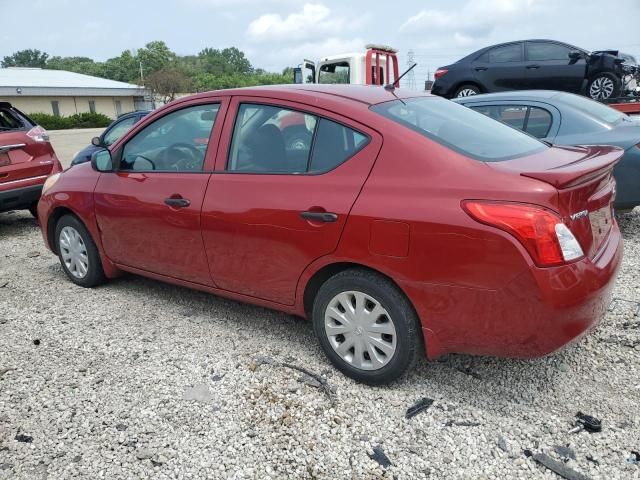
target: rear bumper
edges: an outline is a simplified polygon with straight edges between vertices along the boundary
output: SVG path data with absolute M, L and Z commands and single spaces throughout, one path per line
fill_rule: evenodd
M 504 357 L 531 358 L 547 355 L 578 339 L 597 325 L 606 311 L 622 257 L 622 238 L 616 223 L 604 245 L 594 260 L 584 259 L 572 264 L 549 268 L 532 267 L 501 290 L 488 290 L 439 285 L 413 284 L 403 286 L 413 299 L 422 322 L 427 354 L 431 359 L 452 352 Z
M 0 192 L 0 212 L 19 209 L 27 208 L 38 202 L 42 191 L 42 183 L 30 186 L 4 190 Z

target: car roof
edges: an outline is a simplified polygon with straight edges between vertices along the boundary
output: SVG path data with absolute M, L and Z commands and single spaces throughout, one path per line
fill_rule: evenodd
M 293 84 L 289 85 L 281 85 L 238 88 L 205 92 L 187 97 L 183 97 L 179 100 L 188 100 L 200 98 L 207 98 L 213 96 L 254 96 L 297 101 L 313 100 L 314 103 L 323 98 L 332 100 L 341 99 L 358 103 L 368 106 L 401 98 L 408 98 L 422 96 L 432 96 L 428 93 L 398 88 L 390 91 L 380 86 L 371 85 L 301 84 Z
M 562 92 L 551 90 L 522 90 L 518 91 L 512 91 L 481 94 L 453 99 L 457 103 L 466 103 L 478 101 L 539 101 L 545 99 L 550 99 L 555 98 L 561 100 L 561 96 L 566 92 Z

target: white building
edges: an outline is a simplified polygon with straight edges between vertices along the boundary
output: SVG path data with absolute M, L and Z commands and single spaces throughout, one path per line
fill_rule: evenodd
M 147 90 L 137 85 L 65 71 L 34 68 L 12 67 L 8 68 L 0 68 L 0 101 L 7 101 L 26 114 L 37 113 L 44 113 L 62 116 L 68 116 L 76 113 L 91 112 L 101 113 L 113 118 L 131 111 L 151 108 L 150 102 L 145 101 L 149 94 Z

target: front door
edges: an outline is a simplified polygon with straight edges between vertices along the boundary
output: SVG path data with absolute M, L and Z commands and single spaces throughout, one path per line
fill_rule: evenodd
M 222 142 L 214 174 L 208 188 L 203 207 L 202 222 L 203 235 L 212 276 L 218 288 L 287 305 L 294 303 L 297 282 L 305 268 L 316 259 L 335 250 L 349 213 L 372 167 L 381 146 L 381 137 L 375 131 L 347 119 L 310 107 L 299 110 L 299 105 L 274 100 L 238 98 L 232 102 L 229 118 L 224 129 L 223 137 L 229 144 Z
M 205 255 L 200 228 L 200 214 L 203 200 L 213 167 L 222 122 L 215 118 L 223 118 L 224 100 L 222 103 L 190 104 L 178 107 L 128 136 L 121 144 L 117 144 L 113 154 L 119 166 L 116 172 L 102 174 L 94 191 L 97 222 L 101 232 L 104 249 L 108 257 L 117 264 L 206 285 L 212 284 Z

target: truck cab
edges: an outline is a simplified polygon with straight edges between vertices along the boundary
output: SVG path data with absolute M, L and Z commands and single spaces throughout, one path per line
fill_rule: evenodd
M 301 84 L 313 83 L 326 84 L 351 84 L 380 85 L 393 84 L 398 87 L 399 72 L 398 67 L 397 50 L 389 46 L 369 44 L 364 52 L 343 54 L 324 57 L 318 63 L 305 59 L 294 71 L 294 83 Z

